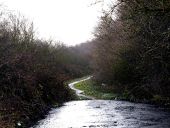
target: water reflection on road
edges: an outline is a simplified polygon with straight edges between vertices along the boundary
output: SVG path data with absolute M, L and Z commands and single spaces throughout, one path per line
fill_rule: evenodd
M 86 100 L 82 101 L 73 101 L 65 103 L 62 107 L 51 110 L 48 116 L 43 120 L 39 121 L 37 125 L 33 127 L 36 128 L 170 128 L 170 113 L 168 110 L 150 105 L 143 104 L 139 104 L 122 101 L 100 100 Z

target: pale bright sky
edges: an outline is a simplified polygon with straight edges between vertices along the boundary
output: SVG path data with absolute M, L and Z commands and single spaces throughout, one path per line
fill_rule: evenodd
M 93 38 L 93 34 L 94 28 L 97 24 L 98 19 L 101 14 L 101 4 L 91 6 L 89 5 L 95 1 L 96 0 L 0 0 L 0 4 L 6 5 L 7 9 L 20 13 L 33 22 L 39 37 L 41 38 L 48 39 L 52 39 L 56 41 L 61 41 L 68 45 L 73 45 L 78 44 L 84 42 Z

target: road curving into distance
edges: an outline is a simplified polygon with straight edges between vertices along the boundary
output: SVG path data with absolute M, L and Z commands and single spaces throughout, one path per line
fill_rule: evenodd
M 75 88 L 73 87 L 76 83 L 84 81 L 89 79 L 92 77 L 89 77 L 82 80 L 79 80 L 70 84 L 69 85 L 70 88 L 76 91 L 77 96 L 81 96 L 92 100 L 71 101 L 66 103 L 61 107 L 52 109 L 46 117 L 45 119 L 41 120 L 34 126 L 31 128 L 170 128 L 170 110 L 156 106 L 147 104 L 135 103 L 128 102 L 126 101 L 104 100 L 96 100 L 92 97 L 84 96 L 82 91 Z
M 82 90 L 77 89 L 73 86 L 76 84 L 80 82 L 82 82 L 88 80 L 92 78 L 92 76 L 91 76 L 87 77 L 87 78 L 76 81 L 69 84 L 68 85 L 71 89 L 75 91 L 77 96 L 86 98 L 87 99 L 92 100 L 96 99 L 93 97 L 84 95 Z

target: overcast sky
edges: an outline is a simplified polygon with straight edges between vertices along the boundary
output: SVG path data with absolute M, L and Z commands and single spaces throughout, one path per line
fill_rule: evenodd
M 93 38 L 92 33 L 94 29 L 94 28 L 97 24 L 98 18 L 101 14 L 101 4 L 91 6 L 89 5 L 95 1 L 96 0 L 0 0 L 2 4 L 6 6 L 8 10 L 12 10 L 16 12 L 20 12 L 23 15 L 30 20 L 34 22 L 34 25 L 38 33 L 39 37 L 47 39 L 51 38 L 57 41 L 59 40 L 63 42 L 68 45 L 73 45 L 84 42 Z

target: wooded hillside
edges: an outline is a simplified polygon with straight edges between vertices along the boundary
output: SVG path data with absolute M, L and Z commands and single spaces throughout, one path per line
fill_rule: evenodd
M 169 0 L 118 0 L 116 5 L 112 5 L 109 11 L 106 11 L 102 17 L 100 23 L 96 29 L 95 34 L 97 38 L 93 41 L 95 48 L 93 58 L 93 65 L 95 78 L 98 82 L 102 83 L 106 83 L 109 85 L 113 85 L 119 91 L 131 99 L 139 98 L 140 99 L 153 99 L 166 101 L 170 102 L 170 35 L 170 4 Z

